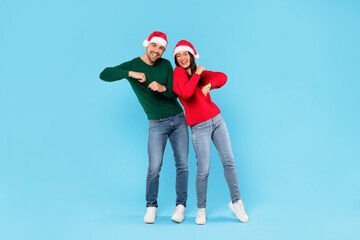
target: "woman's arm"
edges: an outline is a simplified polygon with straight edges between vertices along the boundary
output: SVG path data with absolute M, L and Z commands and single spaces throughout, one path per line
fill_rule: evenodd
M 173 74 L 173 89 L 176 94 L 181 97 L 185 99 L 187 99 L 191 97 L 194 93 L 197 86 L 198 82 L 200 79 L 200 75 L 196 73 L 195 72 L 189 80 L 187 76 L 186 70 L 180 67 L 176 67 Z
M 225 73 L 220 72 L 204 71 L 201 76 L 202 76 L 205 84 L 206 85 L 210 83 L 211 85 L 210 91 L 211 90 L 217 88 L 221 88 L 227 81 L 227 77 Z

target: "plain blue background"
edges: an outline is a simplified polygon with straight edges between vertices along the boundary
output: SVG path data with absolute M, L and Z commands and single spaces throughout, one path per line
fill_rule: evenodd
M 35 1 L 2 0 L 0 4 L 0 110 L 0 239 L 193 239 L 203 237 L 207 239 L 358 239 L 360 235 L 359 149 L 360 143 L 359 105 L 360 101 L 360 2 L 355 0 L 253 1 L 90 1 Z M 97 77 L 104 67 L 117 65 L 145 53 L 142 43 L 154 29 L 166 32 L 169 41 L 168 50 L 162 55 L 173 63 L 172 49 L 180 39 L 191 40 L 201 57 L 197 62 L 209 70 L 226 72 L 229 79 L 223 88 L 211 92 L 213 100 L 220 108 L 229 130 L 235 157 L 241 193 L 250 219 L 248 224 L 239 223 L 226 205 L 230 199 L 217 152 L 212 148 L 208 195 L 208 223 L 204 226 L 195 225 L 196 208 L 195 185 L 196 162 L 191 145 L 189 159 L 189 197 L 184 224 L 174 224 L 170 219 L 175 203 L 175 169 L 170 144 L 166 150 L 160 181 L 158 219 L 155 225 L 146 225 L 142 222 L 145 211 L 145 182 L 147 167 L 147 141 L 148 121 L 127 80 L 113 83 L 103 82 Z

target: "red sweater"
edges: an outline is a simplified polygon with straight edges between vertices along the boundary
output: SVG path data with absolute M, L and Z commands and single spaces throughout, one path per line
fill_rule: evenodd
M 218 72 L 204 71 L 200 74 L 202 79 L 206 85 L 198 86 L 197 85 L 201 77 L 198 74 L 193 74 L 189 80 L 187 76 L 186 70 L 181 67 L 176 67 L 174 71 L 173 80 L 173 90 L 178 96 L 180 101 L 185 109 L 186 119 L 189 126 L 208 120 L 214 117 L 220 113 L 220 109 L 211 101 L 211 98 L 209 92 L 205 97 L 202 92 L 202 88 L 209 83 L 212 85 L 211 90 L 213 89 L 222 87 L 227 81 L 227 77 L 224 73 Z

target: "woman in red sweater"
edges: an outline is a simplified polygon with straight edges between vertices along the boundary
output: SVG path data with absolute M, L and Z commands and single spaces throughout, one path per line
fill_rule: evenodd
M 196 66 L 195 59 L 199 59 L 199 56 L 190 42 L 182 40 L 175 46 L 174 55 L 176 66 L 173 77 L 173 90 L 178 96 L 180 101 L 184 107 L 187 123 L 190 127 L 192 134 L 192 141 L 196 155 L 197 161 L 196 187 L 198 212 L 196 219 L 197 224 L 206 224 L 206 201 L 207 183 L 210 165 L 210 145 L 212 140 L 219 153 L 224 169 L 225 177 L 229 188 L 232 201 L 229 203 L 229 207 L 236 215 L 241 222 L 248 222 L 248 217 L 244 209 L 240 194 L 234 160 L 227 128 L 225 123 L 220 114 L 220 110 L 211 100 L 209 92 L 210 90 L 222 87 L 227 81 L 227 77 L 224 73 L 216 72 L 206 71 L 203 66 Z

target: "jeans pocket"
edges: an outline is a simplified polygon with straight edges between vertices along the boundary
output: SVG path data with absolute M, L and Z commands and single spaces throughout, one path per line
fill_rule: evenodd
M 149 128 L 153 128 L 159 125 L 160 121 L 161 120 L 149 120 Z
M 196 125 L 198 124 L 190 126 L 191 133 L 194 134 L 196 130 L 197 125 L 196 127 Z
M 198 131 L 200 130 L 208 127 L 209 122 L 208 122 L 210 120 L 204 121 L 191 126 L 192 133 L 194 131 Z

